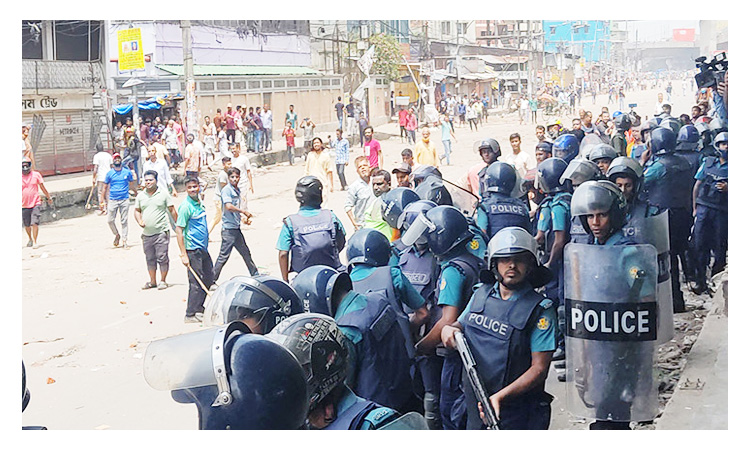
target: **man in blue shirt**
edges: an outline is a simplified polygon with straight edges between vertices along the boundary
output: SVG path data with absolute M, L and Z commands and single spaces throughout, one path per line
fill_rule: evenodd
M 341 128 L 336 130 L 336 140 L 334 141 L 335 151 L 335 163 L 338 176 L 343 190 L 347 190 L 347 184 L 345 176 L 345 168 L 348 164 L 349 158 L 349 142 L 347 139 L 343 139 L 343 132 Z
M 129 189 L 136 191 L 135 179 L 132 172 L 128 169 L 122 166 L 122 159 L 119 153 L 113 154 L 113 167 L 107 174 L 104 182 L 106 185 L 104 194 L 109 200 L 107 205 L 108 213 L 108 223 L 115 237 L 113 244 L 117 248 L 122 237 L 123 248 L 128 248 L 127 242 L 128 228 L 129 198 Z M 117 230 L 115 223 L 116 216 L 119 211 L 122 231 Z
M 233 248 L 237 250 L 242 257 L 246 265 L 251 276 L 259 275 L 258 270 L 252 259 L 250 251 L 240 228 L 242 220 L 241 215 L 246 216 L 245 223 L 249 224 L 252 214 L 248 211 L 240 209 L 240 201 L 241 197 L 238 185 L 240 178 L 240 170 L 235 167 L 232 167 L 227 170 L 229 182 L 222 190 L 221 195 L 221 200 L 223 208 L 222 219 L 222 241 L 221 248 L 213 269 L 213 276 L 214 282 L 218 279 L 224 265 L 227 261 Z
M 208 250 L 208 230 L 205 207 L 202 203 L 200 197 L 200 185 L 197 178 L 189 178 L 186 183 L 187 196 L 178 209 L 178 217 L 176 223 L 177 242 L 180 250 L 180 257 L 182 262 L 188 269 L 189 290 L 185 320 L 186 323 L 202 323 L 204 310 L 203 303 L 207 293 L 205 289 L 213 284 L 213 265 Z M 194 275 L 200 277 L 200 282 Z

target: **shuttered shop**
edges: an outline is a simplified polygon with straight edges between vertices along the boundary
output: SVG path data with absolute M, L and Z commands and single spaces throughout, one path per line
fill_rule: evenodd
M 71 173 L 84 171 L 93 156 L 93 149 L 89 149 L 91 130 L 91 110 L 63 110 L 61 111 L 39 112 L 46 123 L 46 128 L 35 154 L 37 169 L 44 175 Z M 23 116 L 24 122 L 33 123 L 33 113 L 28 113 Z

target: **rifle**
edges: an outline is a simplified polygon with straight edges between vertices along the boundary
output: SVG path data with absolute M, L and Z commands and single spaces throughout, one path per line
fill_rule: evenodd
M 488 429 L 495 430 L 500 430 L 498 417 L 497 417 L 489 399 L 487 392 L 477 370 L 477 365 L 466 340 L 461 331 L 457 331 L 453 334 L 457 345 L 457 349 L 460 355 L 472 387 L 474 394 L 481 404 L 483 409 L 485 418 L 484 421 Z

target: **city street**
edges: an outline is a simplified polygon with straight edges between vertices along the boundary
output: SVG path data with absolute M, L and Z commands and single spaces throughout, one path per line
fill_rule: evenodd
M 187 271 L 180 261 L 178 248 L 173 234 L 170 251 L 169 289 L 141 291 L 148 278 L 138 225 L 132 217 L 134 207 L 131 203 L 127 249 L 112 247 L 113 236 L 104 217 L 93 213 L 80 218 L 63 220 L 39 226 L 39 248 L 22 248 L 22 352 L 32 399 L 23 416 L 23 425 L 43 425 L 53 430 L 131 429 L 197 429 L 197 412 L 195 406 L 175 403 L 168 392 L 155 391 L 147 385 L 142 374 L 143 356 L 150 341 L 199 329 L 203 325 L 183 323 L 187 293 Z M 249 209 L 255 216 L 251 225 L 242 228 L 254 260 L 261 270 L 280 276 L 275 245 L 284 216 L 296 212 L 298 205 L 294 198 L 294 184 L 303 174 L 305 161 L 299 160 L 292 168 L 286 163 L 254 170 L 255 193 L 250 195 Z M 439 168 L 446 179 L 458 183 L 470 167 L 482 160 L 472 147 L 475 141 L 488 137 L 498 139 L 504 156 L 511 152 L 508 137 L 513 131 L 522 134 L 522 150 L 532 155 L 535 144 L 534 124 L 519 125 L 518 114 L 494 114 L 474 132 L 467 125 L 454 131 L 459 142 L 453 144 L 452 165 Z M 564 386 L 555 379 L 554 372 L 548 381 L 548 390 L 554 395 L 552 429 L 571 429 L 584 427 L 564 411 Z M 389 171 L 401 162 L 400 151 L 409 146 L 398 137 L 398 124 L 393 122 L 376 128 L 376 132 L 392 134 L 391 138 L 382 141 L 385 169 Z M 653 115 L 657 90 L 626 92 L 625 104 L 637 103 L 636 111 L 645 120 Z M 328 205 L 341 220 L 349 236 L 354 231 L 343 209 L 345 195 L 334 175 L 335 192 L 329 194 Z M 240 255 L 233 252 L 217 283 L 247 272 Z M 689 112 L 695 98 L 681 95 L 679 81 L 672 99 L 674 117 Z M 606 105 L 607 94 L 599 94 L 596 105 L 586 96 L 581 107 L 598 116 L 602 106 L 609 106 L 610 112 L 617 111 L 617 104 Z M 362 153 L 359 145 L 353 145 L 346 176 L 349 183 L 356 179 L 353 160 Z M 208 251 L 215 260 L 219 252 L 221 230 L 216 227 Z M 213 201 L 214 190 L 210 187 L 205 196 L 209 222 L 215 213 Z M 431 136 L 440 154 L 444 150 L 436 129 Z M 24 246 L 27 239 L 22 229 L 18 245 Z M 572 116 L 562 118 L 565 127 L 569 129 Z M 280 151 L 282 143 L 276 135 L 275 149 Z M 186 197 L 182 191 L 175 206 Z M 330 133 L 319 132 L 323 140 Z M 542 124 L 541 111 L 538 120 Z

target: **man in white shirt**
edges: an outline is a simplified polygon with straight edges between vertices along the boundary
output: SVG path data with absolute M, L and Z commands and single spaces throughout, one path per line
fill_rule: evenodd
M 232 149 L 231 167 L 234 167 L 240 170 L 240 180 L 238 184 L 240 191 L 240 209 L 247 210 L 247 201 L 248 189 L 254 194 L 251 165 L 248 159 L 240 153 L 240 149 L 239 144 L 232 144 Z
M 663 106 L 665 103 L 663 97 L 663 95 L 660 91 L 657 95 L 657 101 L 655 105 L 654 112 L 654 116 L 658 116 L 662 114 L 664 112 L 663 110 Z
M 148 147 L 148 158 L 143 165 L 144 172 L 150 170 L 157 172 L 157 186 L 165 191 L 170 193 L 174 197 L 178 196 L 169 170 L 169 166 L 166 160 L 158 157 L 156 146 L 153 144 Z M 140 185 L 145 186 L 143 178 Z
M 268 104 L 264 104 L 263 110 L 260 114 L 261 120 L 264 130 L 265 135 L 264 142 L 264 151 L 267 151 L 272 148 L 272 124 L 273 116 Z M 237 166 L 233 164 L 233 167 L 237 167 Z
M 104 194 L 106 185 L 105 180 L 107 174 L 112 167 L 113 157 L 108 151 L 104 150 L 101 143 L 97 143 L 96 146 L 97 152 L 93 158 L 93 163 L 94 167 L 93 174 L 93 183 L 97 188 L 97 197 L 99 200 L 100 215 L 104 215 L 107 211 L 107 199 Z
M 505 162 L 515 167 L 521 178 L 524 178 L 526 173 L 530 168 L 532 157 L 528 154 L 521 151 L 521 136 L 517 133 L 512 133 L 509 138 L 512 149 L 512 153 L 505 158 Z

